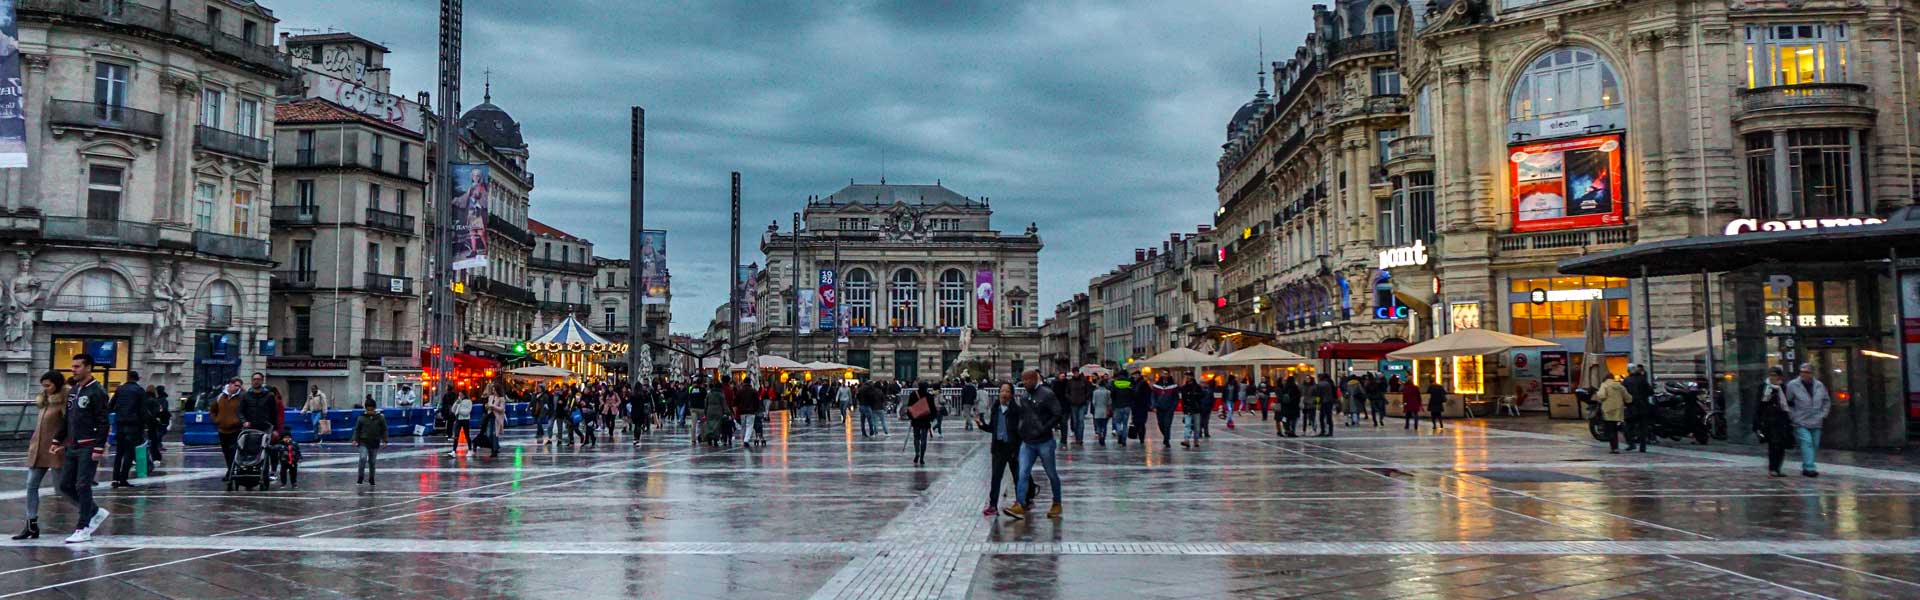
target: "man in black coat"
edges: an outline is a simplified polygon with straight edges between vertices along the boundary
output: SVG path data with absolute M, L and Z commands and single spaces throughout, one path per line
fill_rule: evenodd
M 1056 465 L 1056 452 L 1059 442 L 1052 437 L 1065 418 L 1065 408 L 1051 387 L 1042 383 L 1039 371 L 1031 370 L 1023 375 L 1023 384 L 1028 388 L 1029 398 L 1022 403 L 1016 430 L 1022 443 L 1019 453 L 1019 465 L 1017 469 L 1017 494 L 1023 501 L 1007 509 L 1005 513 L 1014 518 L 1024 518 L 1028 512 L 1034 491 L 1031 479 L 1031 467 L 1038 461 L 1048 475 L 1053 501 L 1048 514 L 1051 519 L 1062 515 L 1062 491 Z
M 71 384 L 66 400 L 66 426 L 55 431 L 52 446 L 65 449 L 57 490 L 74 503 L 79 517 L 75 532 L 66 541 L 71 544 L 91 541 L 93 532 L 107 519 L 109 513 L 94 502 L 92 490 L 97 472 L 97 463 L 104 459 L 111 415 L 108 396 L 103 384 L 92 375 L 96 364 L 86 353 L 72 356 L 70 367 Z
M 1655 416 L 1656 412 L 1653 400 L 1654 390 L 1643 365 L 1632 364 L 1628 366 L 1629 375 L 1621 382 L 1631 398 L 1627 407 L 1626 421 L 1628 450 L 1632 451 L 1637 445 L 1640 452 L 1645 452 L 1648 443 L 1652 437 L 1651 421 Z
M 144 443 L 147 420 L 147 391 L 138 384 L 140 378 L 137 371 L 128 371 L 126 382 L 113 392 L 110 405 L 113 425 L 115 453 L 113 466 L 111 487 L 118 488 L 131 486 L 129 480 L 135 467 L 136 449 Z

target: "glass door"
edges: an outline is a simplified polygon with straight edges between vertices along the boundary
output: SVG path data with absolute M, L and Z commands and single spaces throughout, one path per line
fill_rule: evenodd
M 894 379 L 904 385 L 918 380 L 918 352 L 913 350 L 896 350 L 894 358 Z

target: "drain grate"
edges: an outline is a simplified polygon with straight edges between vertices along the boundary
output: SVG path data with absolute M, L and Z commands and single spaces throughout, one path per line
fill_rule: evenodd
M 1488 470 L 1464 471 L 1462 473 L 1494 481 L 1508 483 L 1600 483 L 1595 479 L 1561 472 L 1542 470 L 1505 469 L 1492 469 Z

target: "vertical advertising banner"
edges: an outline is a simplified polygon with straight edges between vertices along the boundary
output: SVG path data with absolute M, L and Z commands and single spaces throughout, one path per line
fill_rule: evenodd
M 753 288 L 752 284 L 755 277 L 755 267 L 751 265 L 737 265 L 735 283 L 738 290 L 738 296 L 740 305 L 737 309 L 740 323 L 753 323 L 757 321 L 757 313 L 753 296 Z
M 1618 133 L 1511 147 L 1510 166 L 1514 219 L 1513 232 L 1525 232 L 1619 225 L 1624 222 L 1625 195 L 1622 138 Z
M 817 286 L 819 329 L 826 331 L 837 331 L 837 272 L 832 269 L 820 269 L 818 275 Z
M 24 88 L 21 77 L 21 61 L 18 42 L 18 28 L 15 19 L 15 0 L 0 0 L 0 168 L 25 168 L 29 165 L 25 138 L 26 122 L 24 111 Z
M 1901 337 L 1904 349 L 1902 360 L 1906 368 L 1905 385 L 1909 419 L 1920 419 L 1920 271 L 1905 271 L 1900 274 L 1899 292 L 1900 296 L 1902 324 Z
M 994 327 L 994 284 L 992 271 L 983 269 L 976 272 L 975 298 L 976 320 L 976 329 L 980 331 L 992 331 Z
M 451 164 L 452 205 L 455 221 L 452 226 L 454 241 L 452 268 L 457 271 L 483 268 L 488 266 L 486 228 L 489 212 L 489 166 L 482 164 Z
M 796 325 L 800 334 L 804 335 L 811 334 L 819 318 L 816 301 L 816 290 L 812 288 L 800 288 L 797 292 L 796 305 Z
M 667 255 L 666 232 L 661 230 L 648 230 L 643 232 L 642 239 L 640 274 L 641 278 L 643 304 L 665 304 L 670 293 L 670 278 Z

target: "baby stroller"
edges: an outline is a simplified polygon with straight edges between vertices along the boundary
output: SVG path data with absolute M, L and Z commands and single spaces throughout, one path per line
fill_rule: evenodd
M 265 431 L 246 429 L 241 432 L 237 438 L 235 455 L 228 472 L 227 491 L 233 491 L 237 488 L 265 491 L 267 489 L 266 468 L 270 446 L 269 434 Z

